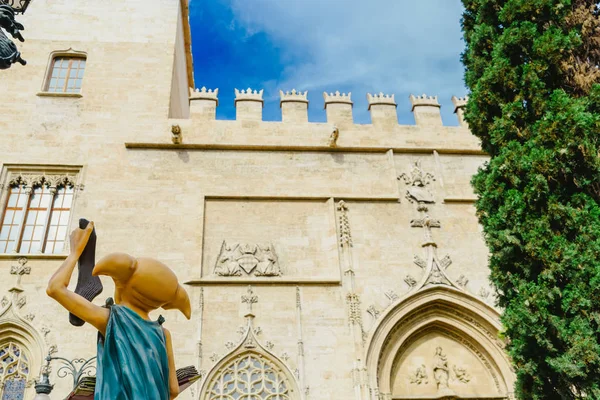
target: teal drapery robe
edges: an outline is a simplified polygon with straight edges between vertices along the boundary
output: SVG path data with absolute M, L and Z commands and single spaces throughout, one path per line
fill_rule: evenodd
M 104 339 L 98 341 L 97 379 L 94 400 L 169 400 L 169 369 L 165 335 L 160 322 L 145 320 L 128 307 L 114 304 L 110 308 L 110 315 Z

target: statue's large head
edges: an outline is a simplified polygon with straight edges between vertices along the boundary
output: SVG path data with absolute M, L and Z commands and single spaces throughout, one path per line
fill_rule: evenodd
M 115 300 L 118 304 L 125 300 L 147 311 L 160 308 L 167 309 L 179 309 L 189 320 L 191 316 L 191 307 L 188 295 L 184 288 L 180 285 L 174 272 L 166 265 L 156 260 L 148 258 L 136 258 L 124 253 L 112 253 L 102 258 L 95 266 L 92 275 L 105 275 L 111 277 L 115 284 Z

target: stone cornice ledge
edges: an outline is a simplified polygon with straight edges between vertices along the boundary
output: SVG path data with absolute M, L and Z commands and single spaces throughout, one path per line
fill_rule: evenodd
M 443 199 L 444 204 L 445 203 L 474 203 L 477 201 L 477 197 L 447 197 Z
M 61 260 L 67 259 L 68 254 L 32 254 L 10 253 L 0 253 L 0 260 L 16 260 L 20 258 L 26 258 L 30 260 L 35 259 Z
M 124 146 L 128 149 L 145 150 L 185 150 L 208 151 L 253 151 L 276 152 L 286 151 L 305 152 L 351 153 L 385 153 L 391 150 L 398 153 L 414 153 L 429 154 L 436 150 L 440 154 L 471 155 L 488 155 L 483 150 L 479 149 L 442 148 L 432 147 L 377 147 L 355 146 L 342 147 L 287 145 L 263 145 L 241 144 L 181 144 L 159 143 L 126 142 Z
M 40 97 L 52 97 L 73 98 L 79 98 L 83 97 L 81 93 L 66 93 L 46 92 L 38 92 L 36 95 Z
M 248 278 L 226 277 L 217 277 L 205 278 L 192 278 L 184 283 L 188 285 L 271 285 L 333 285 L 337 286 L 341 285 L 341 280 L 338 278 L 329 279 L 325 278 L 321 279 L 317 278 L 272 277 L 262 278 Z

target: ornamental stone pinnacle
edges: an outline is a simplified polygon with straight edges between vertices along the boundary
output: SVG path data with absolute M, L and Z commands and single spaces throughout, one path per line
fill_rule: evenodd
M 258 297 L 254 293 L 251 285 L 249 285 L 247 289 L 247 294 L 241 296 L 241 300 L 243 304 L 247 304 L 247 309 L 248 309 L 246 317 L 247 316 L 254 316 L 253 314 L 252 305 L 258 303 Z

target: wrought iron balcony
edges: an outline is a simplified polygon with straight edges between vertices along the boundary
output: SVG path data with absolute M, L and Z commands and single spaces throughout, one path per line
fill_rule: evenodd
M 29 5 L 31 1 L 32 0 L 0 0 L 0 5 L 8 5 L 13 8 L 13 10 L 18 14 L 24 14 Z

